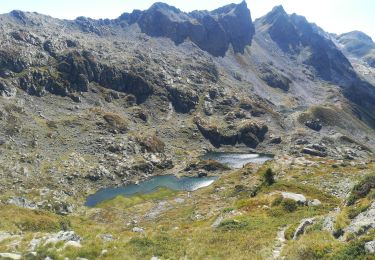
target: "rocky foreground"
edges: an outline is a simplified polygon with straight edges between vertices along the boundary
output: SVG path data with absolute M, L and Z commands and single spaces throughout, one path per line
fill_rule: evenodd
M 294 259 L 371 259 L 374 249 L 374 216 L 375 82 L 375 71 L 372 59 L 375 48 L 372 39 L 358 31 L 338 36 L 330 34 L 296 14 L 288 15 L 280 5 L 262 18 L 252 21 L 246 2 L 226 6 L 213 11 L 197 11 L 186 13 L 165 4 L 156 3 L 148 10 L 122 14 L 118 19 L 96 20 L 80 17 L 73 21 L 61 20 L 39 14 L 16 11 L 0 16 L 0 204 L 0 258 L 27 259 L 101 258 L 116 259 L 174 259 L 181 258 L 204 259 L 210 258 L 255 259 L 279 258 Z M 150 194 L 128 198 L 118 197 L 92 208 L 84 207 L 85 197 L 104 187 L 121 186 L 146 179 L 157 174 L 196 176 L 216 175 L 221 177 L 212 186 L 192 193 L 162 189 Z M 263 165 L 250 164 L 237 170 L 200 158 L 208 151 L 256 152 L 276 155 L 273 160 Z

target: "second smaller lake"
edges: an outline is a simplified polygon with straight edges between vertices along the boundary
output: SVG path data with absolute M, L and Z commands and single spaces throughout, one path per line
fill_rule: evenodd
M 130 184 L 126 186 L 122 187 L 108 188 L 102 189 L 95 193 L 87 197 L 85 205 L 91 207 L 95 206 L 101 202 L 112 199 L 120 195 L 127 196 L 131 196 L 137 194 L 141 194 L 150 193 L 161 187 L 170 188 L 168 189 L 177 190 L 194 191 L 200 188 L 208 186 L 212 184 L 218 177 L 205 177 L 201 178 L 195 177 L 184 177 L 178 178 L 173 175 L 165 175 L 163 176 L 155 176 L 149 179 L 138 184 Z
M 242 153 L 212 152 L 210 152 L 201 157 L 203 158 L 201 159 L 207 160 L 209 160 L 208 159 L 217 161 L 223 164 L 233 168 L 241 168 L 248 163 L 253 163 L 262 164 L 269 160 L 271 160 L 273 157 L 269 155 L 258 154 Z

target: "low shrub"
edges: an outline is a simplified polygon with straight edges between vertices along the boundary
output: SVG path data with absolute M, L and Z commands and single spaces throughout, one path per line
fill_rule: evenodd
M 164 152 L 165 147 L 165 143 L 158 137 L 155 135 L 143 136 L 139 135 L 141 136 L 136 136 L 136 140 L 141 146 L 144 150 L 149 152 L 156 153 L 160 153 Z
M 271 168 L 268 168 L 263 174 L 263 179 L 265 184 L 269 186 L 270 186 L 275 183 L 274 174 L 274 173 Z
M 365 176 L 359 183 L 354 186 L 349 197 L 347 201 L 347 205 L 352 205 L 358 200 L 365 197 L 369 194 L 371 190 L 375 188 L 375 174 L 372 174 Z
M 117 114 L 113 113 L 105 113 L 103 116 L 104 119 L 113 130 L 116 130 L 122 133 L 126 131 L 128 126 L 128 123 L 124 118 Z
M 297 208 L 298 207 L 297 202 L 291 199 L 283 199 L 282 203 L 281 204 L 284 210 L 288 212 L 294 212 Z
M 247 222 L 237 220 L 233 219 L 229 219 L 231 220 L 226 220 L 222 221 L 218 227 L 221 230 L 227 231 L 232 230 L 237 230 L 245 228 L 248 224 Z
M 271 206 L 273 206 L 271 207 L 278 206 L 282 203 L 283 200 L 283 196 L 279 195 L 272 201 Z

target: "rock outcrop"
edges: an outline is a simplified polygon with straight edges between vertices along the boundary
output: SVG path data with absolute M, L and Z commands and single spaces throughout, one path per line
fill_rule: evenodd
M 256 148 L 260 142 L 262 142 L 265 138 L 266 133 L 268 132 L 268 128 L 265 124 L 257 122 L 250 120 L 244 120 L 234 127 L 227 127 L 219 126 L 211 124 L 198 116 L 194 118 L 194 121 L 202 135 L 211 142 L 211 144 L 218 148 L 222 145 L 235 145 L 238 143 L 242 143 L 251 148 Z
M 349 225 L 349 226 L 344 229 L 345 233 L 349 232 L 354 234 L 359 235 L 366 233 L 368 230 L 373 229 L 375 228 L 375 221 L 374 223 L 375 215 L 375 202 L 373 202 L 369 208 L 365 211 L 361 213 L 353 219 Z

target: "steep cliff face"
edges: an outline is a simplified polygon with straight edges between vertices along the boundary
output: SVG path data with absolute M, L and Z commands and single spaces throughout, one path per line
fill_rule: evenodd
M 189 13 L 185 13 L 176 8 L 163 3 L 156 3 L 147 10 L 142 12 L 136 11 L 130 14 L 124 14 L 118 19 L 125 20 L 130 24 L 138 23 L 142 31 L 147 34 L 154 37 L 166 37 L 172 39 L 176 44 L 180 44 L 188 38 L 202 49 L 215 56 L 224 56 L 230 45 L 231 44 L 235 52 L 243 53 L 245 47 L 250 44 L 255 31 L 252 22 L 250 12 L 245 1 L 237 5 L 235 4 L 228 5 L 210 12 L 206 11 L 196 11 Z

